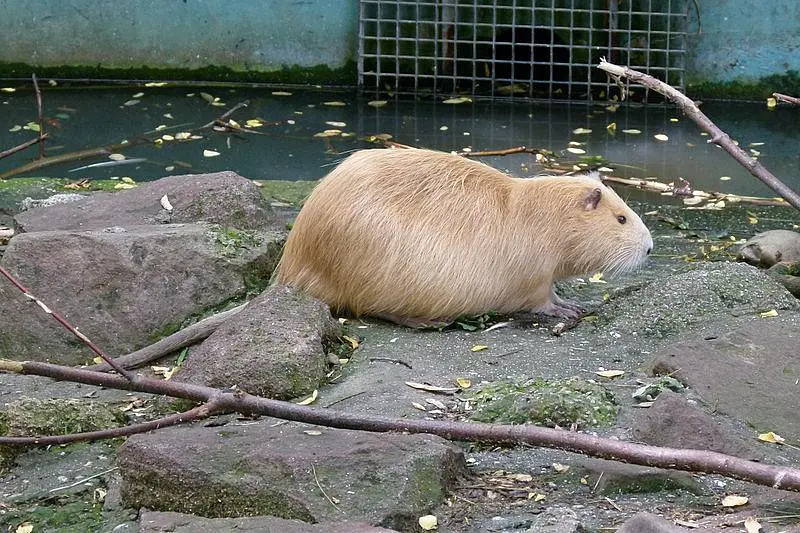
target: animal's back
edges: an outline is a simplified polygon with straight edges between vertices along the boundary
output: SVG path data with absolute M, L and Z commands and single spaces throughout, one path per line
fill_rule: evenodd
M 486 310 L 509 311 L 523 307 L 528 299 L 544 301 L 551 281 L 537 278 L 537 264 L 516 265 L 533 273 L 517 284 L 497 279 L 510 265 L 530 261 L 531 254 L 544 262 L 546 256 L 533 241 L 508 240 L 509 214 L 513 211 L 515 180 L 488 166 L 454 155 L 417 149 L 375 150 L 356 152 L 323 179 L 306 201 L 287 241 L 277 275 L 277 282 L 292 284 L 329 303 L 333 309 L 347 309 L 356 314 L 382 314 L 432 318 L 482 312 Z

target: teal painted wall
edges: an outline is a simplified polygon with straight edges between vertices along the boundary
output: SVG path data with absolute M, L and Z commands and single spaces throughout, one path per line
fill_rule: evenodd
M 768 2 L 747 0 L 696 0 L 700 9 L 699 17 L 691 0 L 689 6 L 691 17 L 687 74 L 690 82 L 712 81 L 716 82 L 757 81 L 761 78 L 776 74 L 781 75 L 790 70 L 800 72 L 800 2 L 796 0 L 772 0 Z
M 0 0 L 0 61 L 24 63 L 39 66 L 85 65 L 115 68 L 142 67 L 195 69 L 212 65 L 229 67 L 235 70 L 274 71 L 286 66 L 313 67 L 323 65 L 335 69 L 355 59 L 358 12 L 356 0 L 144 0 L 122 1 L 94 0 Z

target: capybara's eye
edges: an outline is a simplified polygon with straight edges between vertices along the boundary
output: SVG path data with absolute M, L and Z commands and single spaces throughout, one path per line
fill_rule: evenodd
M 625 224 L 627 220 L 627 218 L 623 215 L 619 215 L 618 214 L 617 219 L 620 224 Z

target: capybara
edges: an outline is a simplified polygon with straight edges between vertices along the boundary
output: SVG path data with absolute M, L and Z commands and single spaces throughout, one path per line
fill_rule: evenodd
M 651 235 L 639 216 L 595 176 L 538 177 L 526 179 L 511 177 L 484 164 L 457 155 L 422 149 L 368 149 L 351 154 L 319 183 L 304 204 L 289 235 L 276 274 L 276 282 L 295 286 L 328 303 L 333 311 L 372 316 L 411 326 L 442 325 L 461 315 L 528 310 L 560 317 L 578 317 L 582 307 L 557 297 L 552 286 L 555 281 L 599 271 L 629 270 L 641 264 L 653 248 Z

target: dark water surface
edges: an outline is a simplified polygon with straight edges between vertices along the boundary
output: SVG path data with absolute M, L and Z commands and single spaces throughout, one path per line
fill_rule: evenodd
M 708 143 L 696 125 L 673 108 L 620 106 L 615 112 L 606 105 L 487 102 L 452 104 L 431 101 L 391 100 L 383 107 L 374 107 L 353 92 L 291 91 L 290 95 L 274 95 L 273 90 L 148 88 L 102 89 L 55 89 L 43 87 L 48 156 L 130 140 L 191 131 L 204 137 L 190 142 L 148 143 L 123 150 L 126 157 L 147 159 L 139 164 L 67 172 L 76 167 L 109 160 L 105 155 L 44 168 L 26 175 L 33 176 L 84 178 L 131 177 L 139 182 L 171 174 L 231 170 L 251 179 L 319 179 L 348 151 L 370 146 L 360 138 L 385 132 L 401 143 L 445 150 L 483 150 L 525 146 L 549 149 L 564 156 L 564 161 L 578 161 L 581 155 L 566 151 L 571 141 L 580 143 L 587 156 L 602 156 L 617 176 L 654 177 L 668 181 L 683 176 L 699 189 L 768 196 L 774 195 L 722 150 Z M 759 150 L 761 162 L 788 185 L 800 189 L 800 109 L 785 108 L 770 111 L 762 104 L 706 103 L 701 109 L 744 147 Z M 33 91 L 0 92 L 0 151 L 36 136 L 23 126 L 37 119 Z M 231 116 L 243 127 L 248 119 L 261 119 L 265 124 L 255 129 L 265 135 L 230 135 L 199 129 L 246 99 L 251 103 Z M 483 159 L 488 163 L 519 176 L 542 172 L 528 154 Z M 0 160 L 0 173 L 32 160 L 35 148 Z M 350 136 L 326 139 L 313 136 L 327 129 L 338 129 Z M 218 98 L 225 106 L 212 106 L 200 92 Z M 220 153 L 217 157 L 203 157 L 204 149 Z M 611 135 L 606 126 L 616 122 L 616 134 Z M 656 133 L 669 136 L 667 142 L 654 139 Z M 575 134 L 577 128 L 590 129 L 591 133 Z M 622 133 L 626 129 L 641 130 L 640 134 Z M 324 102 L 341 102 L 343 106 L 328 105 Z

